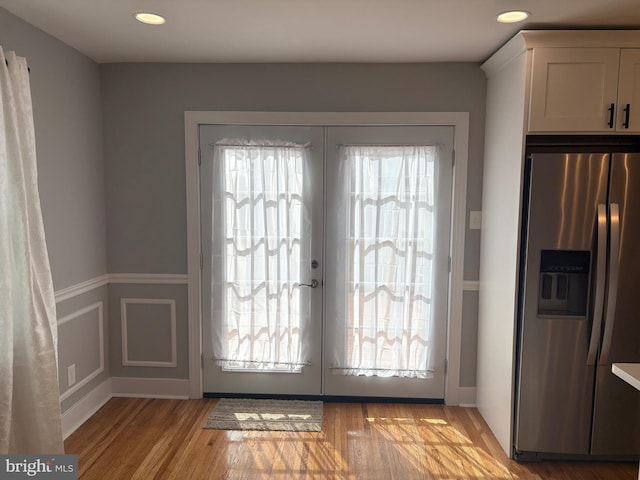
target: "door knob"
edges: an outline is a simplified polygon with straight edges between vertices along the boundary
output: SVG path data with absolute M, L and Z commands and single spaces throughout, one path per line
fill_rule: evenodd
M 319 284 L 319 283 L 316 279 L 312 279 L 310 284 L 302 284 L 301 282 L 300 286 L 304 286 L 312 288 L 317 288 Z

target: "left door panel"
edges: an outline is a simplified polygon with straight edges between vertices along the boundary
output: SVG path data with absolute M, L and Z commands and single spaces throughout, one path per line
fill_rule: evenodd
M 321 369 L 323 248 L 323 129 L 319 127 L 285 126 L 242 126 L 206 125 L 200 127 L 200 191 L 202 247 L 203 381 L 205 393 L 278 394 L 319 395 L 322 387 Z

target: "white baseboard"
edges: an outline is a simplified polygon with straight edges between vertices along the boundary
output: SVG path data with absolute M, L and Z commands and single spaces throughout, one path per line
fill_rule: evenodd
M 476 387 L 459 387 L 459 407 L 476 407 Z
M 112 390 L 111 379 L 107 379 L 82 398 L 62 414 L 62 422 L 63 438 L 65 439 L 69 436 L 112 398 Z
M 112 377 L 112 397 L 119 397 L 157 398 L 164 399 L 189 399 L 189 383 L 187 379 L 147 378 Z
M 62 424 L 63 438 L 66 439 L 113 397 L 149 398 L 168 399 L 188 399 L 188 379 L 167 379 L 113 377 L 104 381 L 68 409 L 62 415 Z

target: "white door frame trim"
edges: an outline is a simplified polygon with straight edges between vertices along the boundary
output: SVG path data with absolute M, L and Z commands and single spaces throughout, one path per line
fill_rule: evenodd
M 445 386 L 445 404 L 458 406 L 460 398 L 460 368 L 463 278 L 466 211 L 466 199 L 469 123 L 469 112 L 248 112 L 226 111 L 185 111 L 185 155 L 188 263 L 188 314 L 189 336 L 189 398 L 202 398 L 202 343 L 200 256 L 201 249 L 200 238 L 199 145 L 199 126 L 206 124 L 245 125 L 306 125 L 311 126 L 406 125 L 449 125 L 454 127 L 454 149 L 455 155 L 453 195 L 449 313 L 447 336 L 447 368 Z

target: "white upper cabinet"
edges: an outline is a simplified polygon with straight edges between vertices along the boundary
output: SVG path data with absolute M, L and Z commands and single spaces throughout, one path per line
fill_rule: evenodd
M 533 48 L 529 125 L 529 132 L 640 132 L 640 49 L 598 48 Z M 629 123 L 625 120 L 629 111 Z
M 624 132 L 640 132 L 640 49 L 622 49 L 620 59 L 620 74 L 618 92 L 618 103 L 617 101 L 618 112 L 616 126 L 616 130 Z

